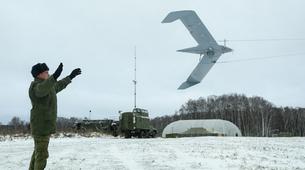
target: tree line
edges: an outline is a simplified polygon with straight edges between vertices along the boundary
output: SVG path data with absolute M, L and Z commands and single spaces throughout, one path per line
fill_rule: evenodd
M 206 98 L 202 97 L 196 100 L 190 100 L 183 104 L 178 111 L 176 111 L 174 115 L 170 115 L 158 117 L 151 120 L 153 126 L 158 129 L 158 133 L 162 133 L 163 129 L 170 123 L 179 120 L 202 119 L 220 119 L 227 120 L 238 126 L 241 131 L 243 136 L 257 136 L 261 137 L 278 136 L 305 136 L 305 108 L 283 107 L 278 107 L 261 97 L 253 96 L 255 97 L 248 97 L 244 95 L 236 94 L 228 94 L 230 95 L 210 96 Z
M 24 134 L 30 134 L 30 123 L 20 119 L 19 117 L 14 116 L 9 122 L 7 125 L 2 125 L 0 121 L 0 135 L 5 135 Z M 56 125 L 57 123 L 57 132 L 61 133 L 62 132 L 66 132 L 64 133 L 70 132 L 74 132 L 75 130 L 75 126 L 74 128 L 75 122 L 81 121 L 81 119 L 73 117 L 69 118 L 59 117 L 57 119 Z
M 30 129 L 29 128 L 29 123 L 20 119 L 20 118 L 15 116 L 15 117 L 12 118 L 8 124 L 9 125 L 2 125 L 2 123 L 0 123 L 0 135 L 4 135 L 21 134 L 25 134 L 29 133 Z
M 273 136 L 305 136 L 305 108 L 293 107 L 278 107 L 261 97 L 253 96 L 255 97 L 248 97 L 244 95 L 236 94 L 228 94 L 230 95 L 210 96 L 206 98 L 201 97 L 201 98 L 195 100 L 191 99 L 181 106 L 173 115 L 169 115 L 158 117 L 151 119 L 152 126 L 155 127 L 160 135 L 165 127 L 172 122 L 179 120 L 202 119 L 220 119 L 227 120 L 238 126 L 241 131 L 243 136 L 256 136 L 260 137 L 262 136 L 266 137 Z M 22 120 L 18 117 L 13 117 L 7 126 L 0 123 L 0 135 L 25 134 L 30 134 L 30 127 L 29 123 Z M 58 117 L 57 122 L 57 132 L 75 132 L 75 122 L 80 122 L 82 119 L 72 117 L 70 118 Z

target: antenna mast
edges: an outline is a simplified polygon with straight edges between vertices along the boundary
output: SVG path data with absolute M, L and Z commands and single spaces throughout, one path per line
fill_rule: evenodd
M 134 107 L 135 109 L 137 105 L 136 104 L 136 95 L 137 93 L 136 92 L 137 88 L 136 90 L 137 81 L 136 68 L 137 64 L 136 66 L 137 62 L 136 64 L 136 45 L 134 48 L 134 81 L 133 79 L 134 87 Z

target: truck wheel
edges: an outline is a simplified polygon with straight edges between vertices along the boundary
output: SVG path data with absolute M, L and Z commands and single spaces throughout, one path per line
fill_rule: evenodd
M 140 131 L 138 135 L 138 138 L 144 138 L 145 136 L 145 132 L 144 131 Z
M 150 134 L 149 131 L 145 131 L 144 135 L 146 139 L 147 138 L 150 138 Z
M 131 138 L 131 136 L 129 132 L 125 132 L 125 138 Z
M 154 130 L 151 134 L 151 138 L 155 138 L 156 134 L 156 132 Z
M 118 135 L 118 134 L 115 130 L 113 133 L 114 138 L 115 137 L 119 136 Z

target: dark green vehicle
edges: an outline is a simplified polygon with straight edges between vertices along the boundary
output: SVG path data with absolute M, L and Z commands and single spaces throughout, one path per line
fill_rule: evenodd
M 120 130 L 123 135 L 124 133 L 125 138 L 137 137 L 140 138 L 153 138 L 157 134 L 157 130 L 151 126 L 148 112 L 147 110 L 138 108 L 134 108 L 132 112 L 125 112 L 121 113 L 119 122 L 120 126 Z
M 118 136 L 118 126 L 117 128 L 118 122 L 110 119 L 96 120 L 88 120 L 86 119 L 78 122 L 76 122 L 74 124 L 74 128 L 76 131 L 77 132 L 85 133 L 86 132 L 102 132 L 107 134 L 111 134 L 114 136 Z
M 136 108 L 131 112 L 126 112 L 120 113 L 120 116 L 119 121 L 111 120 L 112 119 L 94 120 L 85 120 L 87 119 L 77 122 L 75 122 L 74 127 L 77 132 L 83 132 L 81 133 L 92 132 L 102 132 L 107 134 L 111 134 L 116 137 L 116 136 L 121 135 L 125 136 L 125 138 L 137 137 L 140 138 L 153 138 L 157 135 L 157 130 L 151 126 L 148 111 L 144 109 Z

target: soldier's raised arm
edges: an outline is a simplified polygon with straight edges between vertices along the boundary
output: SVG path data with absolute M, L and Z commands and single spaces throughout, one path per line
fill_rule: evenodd
M 57 93 L 66 88 L 67 85 L 70 84 L 72 79 L 81 74 L 81 69 L 79 68 L 75 69 L 71 72 L 71 74 L 65 78 L 61 80 L 56 82 L 55 87 L 55 89 L 56 93 Z

